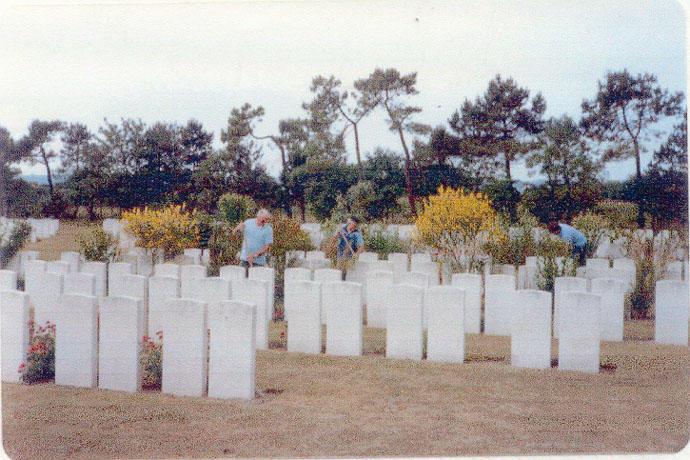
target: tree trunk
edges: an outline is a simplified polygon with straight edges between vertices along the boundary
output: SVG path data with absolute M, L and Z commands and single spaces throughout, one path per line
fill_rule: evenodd
M 398 127 L 398 131 L 405 155 L 405 171 L 406 187 L 406 191 L 408 195 L 408 201 L 410 205 L 412 217 L 417 217 L 416 206 L 416 198 L 414 192 L 411 174 L 412 164 L 410 154 L 404 138 L 403 132 L 401 127 Z
M 643 194 L 642 191 L 642 181 L 641 164 L 640 151 L 639 144 L 635 138 L 633 141 L 635 155 L 636 165 L 636 195 L 638 207 L 637 224 L 639 228 L 644 228 L 645 221 L 644 216 L 645 211 Z
M 43 162 L 46 168 L 47 173 L 47 177 L 49 188 L 49 190 L 51 198 L 52 198 L 54 194 L 54 190 L 53 185 L 52 176 L 47 155 L 44 148 L 42 146 L 40 149 Z
M 505 167 L 506 177 L 508 181 L 512 181 L 511 171 L 511 167 L 509 155 L 506 151 L 504 154 L 504 159 Z
M 361 159 L 360 146 L 359 140 L 358 127 L 357 123 L 352 123 L 354 128 L 355 146 L 356 154 L 356 158 L 359 171 L 359 179 L 364 181 L 364 171 Z

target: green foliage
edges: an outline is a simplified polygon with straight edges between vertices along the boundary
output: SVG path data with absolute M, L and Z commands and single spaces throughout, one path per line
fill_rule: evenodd
M 389 234 L 378 228 L 368 231 L 365 237 L 365 246 L 367 251 L 379 253 L 380 258 L 387 258 L 388 254 L 393 253 L 406 253 L 409 249 L 409 244 L 401 239 L 397 233 Z
M 239 254 L 243 240 L 243 236 L 241 232 L 234 232 L 234 225 L 222 222 L 218 222 L 213 225 L 210 237 L 208 243 L 208 248 L 210 252 L 210 262 L 209 273 L 214 276 L 218 274 L 221 266 L 228 265 L 236 265 L 240 263 Z
M 16 221 L 10 231 L 0 225 L 0 267 L 5 267 L 23 246 L 27 241 L 31 234 L 31 225 L 25 221 Z
M 594 209 L 594 212 L 604 217 L 609 223 L 612 230 L 628 230 L 636 228 L 637 205 L 631 202 L 616 200 L 602 200 L 597 203 Z
M 491 256 L 494 263 L 499 264 L 506 264 L 517 266 L 524 264 L 527 256 L 534 256 L 536 253 L 537 245 L 533 236 L 532 230 L 538 226 L 538 220 L 523 207 L 518 207 L 518 213 L 519 217 L 517 227 L 513 227 L 513 231 L 510 230 L 510 219 L 504 214 L 500 217 L 499 222 L 500 231 L 491 237 L 484 245 L 484 251 Z
M 491 201 L 492 205 L 496 211 L 508 215 L 511 221 L 517 220 L 517 207 L 520 200 L 520 194 L 514 186 L 513 181 L 500 179 L 496 179 L 487 182 L 482 188 L 482 192 L 486 194 Z
M 29 324 L 30 344 L 27 354 L 27 361 L 20 364 L 18 371 L 21 375 L 22 381 L 29 384 L 33 383 L 42 382 L 54 379 L 55 373 L 55 325 L 49 322 L 43 325 L 39 325 L 38 329 L 34 330 L 34 324 L 32 320 Z
M 218 214 L 221 219 L 233 225 L 236 225 L 253 216 L 257 210 L 257 206 L 255 202 L 251 197 L 234 193 L 229 193 L 222 195 L 218 202 Z
M 143 336 L 143 344 L 139 359 L 142 372 L 142 387 L 146 389 L 160 389 L 162 384 L 162 365 L 163 331 L 156 331 L 158 341 L 154 341 L 151 337 Z
M 271 223 L 273 228 L 274 240 L 271 246 L 271 256 L 274 261 L 274 266 L 279 269 L 284 269 L 286 253 L 290 251 L 309 251 L 315 249 L 308 234 L 301 229 L 299 221 L 293 218 L 288 217 L 280 213 L 274 213 Z
M 593 257 L 598 247 L 602 240 L 607 234 L 611 226 L 609 220 L 605 217 L 592 212 L 586 212 L 575 217 L 572 222 L 573 226 L 584 234 L 587 240 L 585 248 L 586 257 L 590 258 Z
M 208 248 L 208 244 L 212 234 L 215 221 L 214 216 L 201 212 L 197 212 L 196 219 L 198 224 L 199 232 L 199 247 L 204 249 Z
M 77 243 L 80 248 L 80 253 L 84 256 L 87 261 L 107 262 L 112 261 L 116 254 L 117 248 L 117 241 L 100 227 L 95 227 L 81 233 L 77 237 Z
M 537 265 L 537 285 L 540 290 L 553 292 L 554 282 L 555 278 L 561 276 L 575 276 L 576 272 L 576 263 L 571 257 L 572 249 L 569 244 L 557 238 L 550 235 L 545 235 L 540 241 L 537 247 L 537 256 L 539 257 Z M 559 258 L 563 261 L 559 264 Z

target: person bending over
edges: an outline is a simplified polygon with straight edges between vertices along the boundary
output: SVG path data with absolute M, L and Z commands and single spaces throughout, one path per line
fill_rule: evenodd
M 551 221 L 548 225 L 549 232 L 557 236 L 572 246 L 572 254 L 574 259 L 578 262 L 580 266 L 585 265 L 586 257 L 585 249 L 587 240 L 584 234 L 575 228 L 569 225 L 555 221 Z

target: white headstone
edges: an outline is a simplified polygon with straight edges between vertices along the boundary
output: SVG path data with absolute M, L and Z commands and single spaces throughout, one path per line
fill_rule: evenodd
M 398 275 L 396 279 L 396 284 L 407 285 L 418 287 L 425 289 L 429 286 L 429 275 L 425 273 L 417 272 L 406 272 Z
M 156 277 L 150 277 L 149 281 L 148 304 L 149 302 L 148 333 L 149 336 L 153 336 L 159 331 L 163 331 L 163 319 L 166 314 L 166 307 L 170 299 L 175 299 L 180 297 L 180 280 L 176 278 Z
M 237 265 L 229 265 L 220 267 L 220 271 L 219 276 L 228 280 L 242 279 L 246 278 L 247 268 Z
M 42 285 L 41 278 L 46 271 L 47 263 L 41 260 L 30 260 L 26 263 L 25 270 L 25 286 L 24 291 L 31 295 L 35 294 Z M 33 300 L 31 300 L 32 304 Z
M 570 291 L 563 294 L 563 302 L 559 343 L 559 369 L 596 373 L 599 371 L 600 361 L 600 335 L 599 314 L 601 297 L 587 293 Z
M 500 335 L 509 336 L 511 327 L 511 318 L 515 310 L 515 300 L 516 285 L 514 276 L 497 274 L 498 275 L 488 275 L 486 278 L 485 296 L 484 333 L 491 335 Z
M 362 294 L 363 296 L 361 300 L 363 306 L 366 295 L 366 278 L 369 271 L 370 267 L 369 263 L 361 261 L 356 261 L 352 266 L 347 269 L 346 274 L 346 281 L 358 283 L 362 285 Z
M 17 272 L 10 270 L 0 270 L 0 291 L 13 291 L 17 289 Z
M 423 315 L 424 289 L 410 285 L 405 284 L 395 286 L 392 302 L 388 306 L 386 324 L 386 358 L 422 360 L 424 339 L 423 332 Z
M 285 286 L 291 281 L 310 281 L 312 278 L 312 273 L 310 269 L 299 267 L 290 267 L 285 269 L 284 274 L 284 280 Z
M 378 260 L 369 262 L 369 273 L 376 271 L 383 271 L 394 272 L 394 267 L 392 263 L 388 261 L 384 260 Z
M 181 274 L 180 265 L 169 263 L 164 263 L 162 264 L 156 264 L 154 267 L 154 275 L 158 277 L 165 277 L 180 278 L 180 272 Z
M 269 285 L 267 281 L 256 279 L 241 278 L 231 281 L 232 300 L 248 303 L 256 306 L 256 332 L 255 336 L 257 349 L 269 349 L 269 325 L 271 318 L 269 308 L 271 307 L 267 304 Z
M 560 337 L 560 328 L 562 323 L 561 314 L 562 311 L 565 307 L 565 294 L 568 292 L 578 292 L 585 293 L 588 291 L 587 282 L 584 278 L 573 277 L 564 277 L 554 277 L 554 307 L 553 330 L 553 336 L 557 338 Z
M 411 272 L 415 272 L 426 273 L 428 276 L 429 286 L 438 286 L 440 283 L 440 276 L 439 265 L 435 262 L 419 262 L 412 265 Z
M 464 329 L 466 333 L 479 334 L 481 325 L 481 296 L 482 280 L 480 274 L 466 273 L 453 274 L 451 284 L 463 290 L 465 294 L 464 311 Z
M 48 261 L 46 268 L 46 272 L 53 273 L 66 274 L 71 272 L 71 266 L 68 262 L 62 261 Z
M 613 268 L 618 269 L 632 271 L 634 274 L 636 271 L 636 265 L 634 260 L 627 258 L 618 258 L 613 260 Z
M 342 271 L 337 269 L 325 268 L 314 270 L 313 277 L 314 282 L 331 282 L 342 281 Z
M 268 321 L 272 321 L 275 310 L 275 271 L 273 268 L 265 267 L 256 267 L 250 267 L 248 271 L 248 278 L 266 281 L 268 283 L 267 302 L 269 314 Z
M 461 289 L 453 286 L 438 286 L 428 288 L 424 295 L 425 314 L 427 319 L 428 336 L 427 341 L 427 359 L 431 361 L 462 363 L 464 359 L 464 313 L 465 292 Z
M 626 287 L 623 281 L 615 279 L 599 278 L 591 280 L 591 285 L 590 292 L 601 297 L 600 320 L 600 339 L 606 341 L 623 341 L 624 335 L 624 306 Z
M 325 253 L 321 251 L 307 251 L 305 255 L 305 257 L 307 261 L 318 260 L 322 260 L 326 259 Z
M 255 380 L 256 366 L 255 362 L 256 350 L 255 334 L 256 330 L 256 305 L 233 301 L 223 301 L 218 304 L 219 313 L 213 315 L 210 319 L 209 375 L 208 388 L 208 397 L 227 399 L 253 399 L 255 395 Z
M 303 280 L 295 280 L 286 284 L 284 301 L 286 312 L 290 311 L 290 320 L 288 329 L 287 346 L 289 352 L 298 352 L 316 354 L 321 353 L 321 283 Z
M 30 293 L 30 299 L 34 307 L 34 318 L 36 326 L 44 326 L 47 321 L 55 325 L 56 317 L 56 311 L 58 307 L 58 302 L 63 292 L 63 274 L 45 272 L 38 275 L 37 282 L 38 286 L 35 291 Z
M 187 248 L 189 249 L 184 249 L 184 252 L 183 252 L 185 256 L 190 257 L 191 260 L 194 265 L 201 265 L 202 263 L 201 256 L 202 258 L 202 250 L 197 248 Z
M 108 271 L 107 264 L 103 262 L 85 262 L 81 268 L 81 273 L 92 274 L 95 278 L 95 291 L 97 296 L 104 297 L 107 295 L 107 273 Z
M 605 258 L 591 258 L 586 260 L 586 266 L 589 270 L 589 268 L 596 269 L 606 269 L 610 268 L 609 260 Z
M 18 382 L 22 379 L 18 369 L 21 363 L 26 363 L 27 353 L 29 346 L 29 329 L 30 311 L 29 296 L 25 293 L 14 290 L 0 290 L 0 334 L 2 354 L 2 381 L 9 382 Z
M 369 262 L 369 263 L 378 261 L 379 257 L 377 253 L 373 252 L 363 252 L 358 256 L 358 260 L 364 262 Z
M 141 370 L 139 361 L 144 331 L 144 306 L 142 300 L 129 297 L 108 297 L 100 300 L 98 367 L 99 373 L 98 384 L 99 388 L 121 391 L 134 392 L 141 390 Z
M 419 263 L 423 264 L 432 262 L 431 255 L 427 253 L 412 253 L 410 260 L 410 271 L 417 271 L 416 268 Z
M 525 265 L 519 265 L 517 271 L 517 289 L 527 289 L 527 270 Z
M 72 272 L 64 275 L 64 285 L 63 290 L 64 294 L 81 294 L 85 295 L 96 296 L 96 280 L 94 275 L 84 273 Z
M 387 260 L 393 265 L 393 270 L 395 274 L 400 273 L 407 272 L 409 264 L 408 257 L 407 253 L 390 253 Z
M 19 251 L 19 265 L 18 270 L 19 276 L 25 276 L 26 268 L 28 262 L 32 260 L 37 260 L 39 257 L 39 251 Z
M 207 275 L 207 268 L 202 265 L 180 265 L 180 279 L 189 278 L 205 278 Z
M 81 255 L 77 252 L 70 251 L 66 252 L 62 252 L 60 260 L 68 263 L 70 268 L 69 267 L 69 272 L 76 273 L 80 271 L 81 259 Z
M 656 343 L 675 345 L 688 346 L 689 296 L 688 281 L 665 280 L 661 280 L 656 282 L 655 299 L 655 339 Z
M 98 353 L 98 309 L 96 297 L 77 294 L 66 294 L 59 297 L 59 305 L 56 311 L 55 364 L 55 384 L 92 388 L 96 387 L 97 379 Z
M 179 396 L 203 396 L 206 386 L 208 355 L 208 332 L 207 307 L 205 303 L 187 299 L 170 299 L 166 308 L 166 314 L 163 318 L 164 341 L 162 357 L 162 392 Z
M 323 309 L 327 314 L 327 336 L 326 353 L 331 355 L 350 356 L 358 356 L 362 354 L 363 342 L 362 286 L 358 283 L 346 282 L 331 282 L 322 284 L 322 299 Z
M 528 289 L 536 289 L 537 287 L 538 258 L 539 257 L 533 256 L 527 256 L 525 264 L 525 287 Z
M 515 367 L 521 367 L 537 369 L 546 369 L 551 367 L 551 308 L 552 296 L 550 292 L 534 290 L 519 290 L 515 292 L 516 300 L 516 307 L 511 317 L 511 365 Z
M 390 271 L 370 271 L 367 275 L 366 303 L 367 309 L 367 326 L 375 328 L 386 328 L 386 318 L 388 306 L 392 301 L 392 292 L 394 284 L 394 274 Z

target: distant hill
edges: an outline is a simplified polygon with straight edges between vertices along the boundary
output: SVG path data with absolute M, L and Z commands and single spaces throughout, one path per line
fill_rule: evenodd
M 28 174 L 30 175 L 21 175 L 20 177 L 24 180 L 28 182 L 37 184 L 42 185 L 48 185 L 47 175 Z M 65 181 L 64 177 L 57 175 L 53 175 L 53 183 L 61 183 Z

